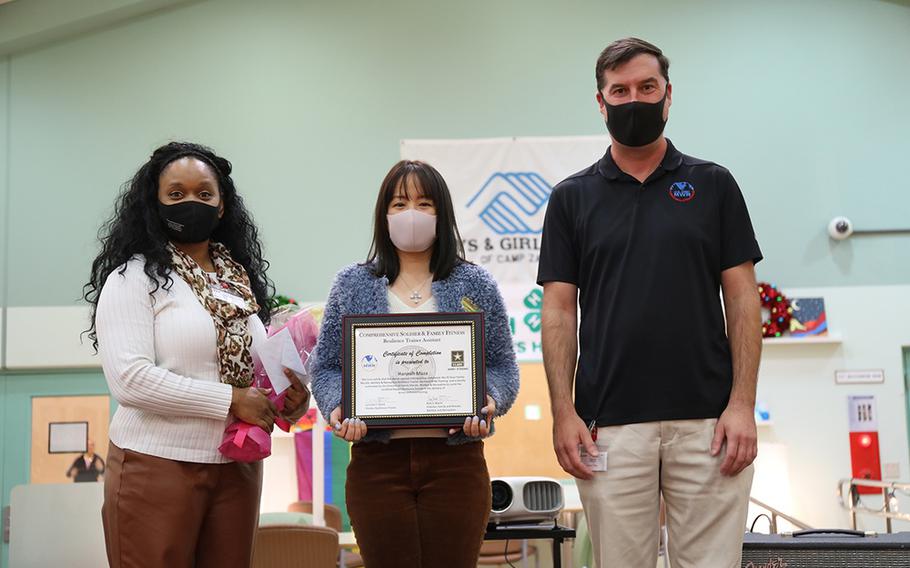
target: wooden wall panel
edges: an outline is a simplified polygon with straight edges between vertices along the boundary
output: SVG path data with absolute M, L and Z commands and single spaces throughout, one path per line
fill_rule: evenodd
M 62 396 L 58 397 L 32 397 L 31 473 L 30 483 L 62 483 L 73 482 L 64 474 L 79 454 L 48 454 L 48 424 L 52 422 L 70 422 L 87 421 L 89 425 L 89 438 L 94 441 L 96 451 L 105 461 L 108 444 L 108 428 L 110 420 L 110 400 L 108 396 Z
M 552 444 L 552 423 L 546 379 L 542 363 L 527 363 L 520 365 L 521 385 L 518 398 L 507 416 L 496 419 L 496 434 L 486 441 L 485 453 L 491 477 L 536 475 L 558 478 L 571 477 L 562 470 L 556 459 Z M 541 420 L 529 420 L 525 418 L 525 408 L 528 404 L 540 406 Z

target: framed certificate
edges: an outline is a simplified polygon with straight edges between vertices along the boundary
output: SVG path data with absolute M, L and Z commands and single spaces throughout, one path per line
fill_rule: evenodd
M 343 316 L 343 364 L 342 409 L 344 418 L 360 418 L 371 428 L 462 426 L 466 417 L 478 415 L 486 400 L 483 314 L 479 312 L 464 313 L 424 313 Z

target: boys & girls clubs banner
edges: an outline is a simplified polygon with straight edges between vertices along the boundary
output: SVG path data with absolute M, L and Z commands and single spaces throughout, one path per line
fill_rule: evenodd
M 566 177 L 588 167 L 602 157 L 610 143 L 609 136 L 597 136 L 472 139 L 464 140 L 402 140 L 401 159 L 421 160 L 430 164 L 440 171 L 450 188 L 467 259 L 489 270 L 498 282 L 508 310 L 515 348 L 519 362 L 537 362 L 542 360 L 541 328 L 542 289 L 535 284 L 544 217 L 552 188 Z

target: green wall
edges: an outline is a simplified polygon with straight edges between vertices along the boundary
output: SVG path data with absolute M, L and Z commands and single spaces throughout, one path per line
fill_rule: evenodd
M 907 416 L 910 417 L 910 346 L 908 346 L 903 348 L 903 357 L 904 393 Z M 910 420 L 907 421 L 908 435 L 908 440 L 910 440 Z
M 861 238 L 831 244 L 823 229 L 834 214 L 848 214 L 860 228 L 907 226 L 910 197 L 906 181 L 894 175 L 906 156 L 910 119 L 903 102 L 910 91 L 910 7 L 880 0 L 628 2 L 465 1 L 461 2 L 387 1 L 250 2 L 213 0 L 188 4 L 11 56 L 9 176 L 9 306 L 75 303 L 96 245 L 95 234 L 119 187 L 158 144 L 176 137 L 206 142 L 234 161 L 237 182 L 259 221 L 280 290 L 303 298 L 322 299 L 337 267 L 366 255 L 372 202 L 382 175 L 397 158 L 400 138 L 591 134 L 605 131 L 593 102 L 593 63 L 599 50 L 613 38 L 634 34 L 654 40 L 670 55 L 675 97 L 667 132 L 684 151 L 718 161 L 734 171 L 747 197 L 767 260 L 760 267 L 760 276 L 787 286 L 907 283 L 910 279 L 906 236 Z
M 5 307 L 7 303 L 7 266 L 6 262 L 10 239 L 7 231 L 8 225 L 8 180 L 9 176 L 8 157 L 8 139 L 10 132 L 8 125 L 8 118 L 10 110 L 9 85 L 8 77 L 10 69 L 8 57 L 0 57 L 0 239 L 3 239 L 0 243 L 0 368 L 5 367 Z

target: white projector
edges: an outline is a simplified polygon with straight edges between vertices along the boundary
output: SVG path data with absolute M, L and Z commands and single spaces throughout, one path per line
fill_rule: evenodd
M 560 483 L 553 479 L 541 477 L 502 477 L 491 480 L 492 498 L 492 507 L 489 523 L 494 525 L 503 524 L 536 523 L 553 522 L 564 507 L 563 489 Z

